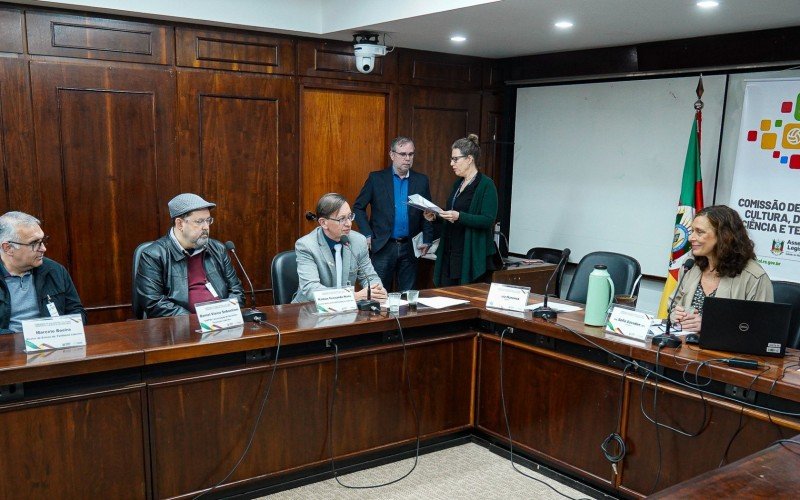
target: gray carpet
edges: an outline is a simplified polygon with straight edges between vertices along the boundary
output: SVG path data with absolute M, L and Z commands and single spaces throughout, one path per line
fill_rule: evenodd
M 417 468 L 406 478 L 392 485 L 371 489 L 349 489 L 340 485 L 333 479 L 285 491 L 263 498 L 276 499 L 474 499 L 565 499 L 544 485 L 526 477 L 513 470 L 509 461 L 474 443 L 469 443 L 420 456 Z M 347 485 L 356 486 L 378 484 L 387 482 L 403 476 L 413 466 L 413 458 L 341 476 L 340 481 Z M 546 481 L 559 491 L 573 498 L 585 498 L 586 495 L 521 466 L 516 466 L 526 473 Z

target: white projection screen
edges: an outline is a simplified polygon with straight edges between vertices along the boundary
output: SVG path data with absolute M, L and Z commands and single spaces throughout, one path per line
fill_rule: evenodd
M 640 261 L 643 274 L 665 277 L 666 273 L 684 162 L 692 124 L 698 76 L 651 79 L 518 88 L 517 95 L 510 228 L 510 251 L 522 254 L 536 246 L 572 249 L 571 262 L 576 262 L 587 253 L 603 250 L 629 254 Z M 725 93 L 726 75 L 703 76 L 704 85 L 701 160 L 706 204 L 712 201 Z

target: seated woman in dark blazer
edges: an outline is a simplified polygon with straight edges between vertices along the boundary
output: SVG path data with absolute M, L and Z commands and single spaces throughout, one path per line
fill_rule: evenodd
M 436 222 L 442 225 L 441 239 L 436 254 L 436 261 L 433 278 L 435 286 L 446 286 L 471 283 L 481 281 L 488 270 L 492 270 L 492 255 L 496 252 L 492 231 L 498 208 L 498 197 L 494 183 L 489 177 L 479 172 L 480 148 L 477 135 L 471 134 L 467 137 L 453 142 L 451 154 L 451 166 L 454 172 L 459 178 L 455 183 L 446 205 L 446 210 L 439 214 L 426 211 L 424 215 L 427 220 Z
M 696 264 L 687 272 L 681 269 L 679 281 L 685 272 L 686 276 L 682 278 L 681 285 L 675 292 L 675 306 L 671 315 L 672 320 L 680 323 L 683 330 L 690 331 L 700 331 L 704 300 L 707 296 L 773 302 L 772 284 L 768 276 L 755 259 L 754 246 L 739 215 L 735 210 L 723 205 L 708 206 L 698 212 L 693 220 L 689 239 L 692 249 L 689 258 L 694 258 Z

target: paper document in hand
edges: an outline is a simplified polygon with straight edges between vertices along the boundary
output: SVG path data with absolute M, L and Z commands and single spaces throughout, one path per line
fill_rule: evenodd
M 408 205 L 421 210 L 425 210 L 437 213 L 441 213 L 443 210 L 433 203 L 425 198 L 418 194 L 413 194 L 408 196 Z
M 412 238 L 412 242 L 415 255 L 415 257 L 420 258 L 422 254 L 421 253 L 419 246 L 423 244 L 423 233 L 421 232 Z M 431 244 L 427 252 L 429 254 L 435 254 L 439 244 L 440 239 L 435 239 Z

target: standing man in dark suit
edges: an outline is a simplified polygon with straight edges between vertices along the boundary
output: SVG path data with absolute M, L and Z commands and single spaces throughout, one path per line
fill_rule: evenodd
M 408 195 L 418 194 L 429 200 L 431 196 L 428 176 L 411 170 L 416 147 L 410 138 L 399 136 L 391 142 L 389 154 L 392 163 L 391 167 L 370 174 L 354 204 L 355 219 L 361 233 L 365 235 L 372 254 L 371 260 L 376 271 L 387 290 L 406 290 L 415 288 L 417 261 L 411 239 L 420 232 L 423 231 L 423 242 L 418 248 L 424 256 L 433 240 L 433 226 L 423 218 L 423 211 L 407 206 Z M 366 207 L 371 204 L 371 219 L 367 220 Z

